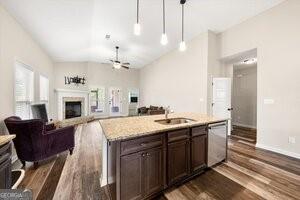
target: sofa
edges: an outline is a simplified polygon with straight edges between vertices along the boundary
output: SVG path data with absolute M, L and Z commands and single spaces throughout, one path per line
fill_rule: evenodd
M 146 108 L 148 107 L 142 107 L 138 108 L 138 114 L 141 115 L 156 115 L 165 114 L 165 109 L 162 107 L 154 106 L 150 105 L 150 107 Z

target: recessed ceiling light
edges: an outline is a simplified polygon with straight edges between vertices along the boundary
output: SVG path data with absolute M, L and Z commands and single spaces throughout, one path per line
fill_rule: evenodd
M 108 34 L 104 37 L 108 40 L 109 40 L 111 36 L 111 35 Z

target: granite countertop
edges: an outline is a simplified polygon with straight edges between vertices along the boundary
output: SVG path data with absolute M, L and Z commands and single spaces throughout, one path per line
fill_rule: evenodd
M 114 141 L 128 139 L 133 138 L 139 136 L 148 135 L 176 129 L 196 126 L 206 124 L 218 122 L 228 120 L 226 119 L 219 119 L 206 115 L 194 113 L 173 113 L 169 114 L 168 118 L 185 118 L 195 120 L 194 122 L 172 125 L 165 125 L 155 122 L 155 120 L 160 120 L 165 118 L 165 115 L 140 116 L 135 117 L 117 118 L 101 120 L 100 121 L 101 126 L 103 130 L 105 136 L 108 141 Z
M 5 144 L 9 142 L 17 136 L 13 135 L 0 135 L 0 146 Z

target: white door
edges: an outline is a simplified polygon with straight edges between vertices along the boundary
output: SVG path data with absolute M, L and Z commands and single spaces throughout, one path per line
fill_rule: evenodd
M 109 91 L 109 95 L 110 95 L 109 99 L 110 115 L 111 116 L 120 116 L 122 112 L 122 92 L 120 88 L 110 88 Z
M 223 118 L 227 118 L 231 119 L 231 113 L 232 109 L 231 104 L 231 78 L 213 78 L 213 116 L 216 117 Z M 231 131 L 231 120 L 229 120 L 228 123 L 228 135 L 230 135 Z

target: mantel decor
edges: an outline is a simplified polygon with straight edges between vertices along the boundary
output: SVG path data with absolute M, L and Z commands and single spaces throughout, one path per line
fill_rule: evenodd
M 86 81 L 87 80 L 83 77 L 75 76 L 77 77 L 69 77 L 65 76 L 65 85 L 69 85 L 73 83 L 78 86 L 78 85 L 82 84 L 80 85 L 85 85 Z

